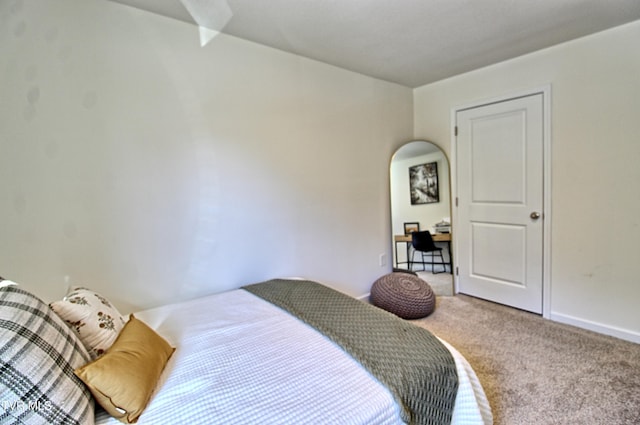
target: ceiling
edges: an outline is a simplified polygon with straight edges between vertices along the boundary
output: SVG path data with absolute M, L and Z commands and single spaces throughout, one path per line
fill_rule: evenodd
M 191 23 L 384 80 L 410 87 L 416 87 L 489 65 L 583 36 L 640 19 L 640 0 L 634 0 L 131 0 L 110 0 Z
M 438 146 L 431 142 L 426 141 L 422 140 L 417 140 L 406 144 L 402 146 L 394 153 L 392 157 L 392 161 L 401 161 L 420 156 L 442 151 Z

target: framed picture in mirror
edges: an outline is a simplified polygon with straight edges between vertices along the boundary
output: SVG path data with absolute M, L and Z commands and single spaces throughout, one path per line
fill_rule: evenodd
M 404 234 L 407 236 L 411 234 L 412 232 L 416 232 L 420 230 L 420 226 L 418 222 L 405 222 L 404 225 Z
M 439 202 L 439 193 L 438 180 L 437 161 L 409 167 L 410 193 L 411 201 L 411 205 L 435 203 Z

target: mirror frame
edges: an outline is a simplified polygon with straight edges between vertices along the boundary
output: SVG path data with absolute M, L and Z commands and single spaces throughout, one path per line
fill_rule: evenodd
M 408 218 L 400 223 L 395 223 L 394 213 L 398 209 L 394 207 L 394 198 L 397 203 L 397 196 L 394 197 L 394 185 L 394 172 L 393 165 L 395 161 L 403 161 L 437 152 L 442 155 L 442 160 L 446 165 L 446 172 L 440 166 L 438 170 L 439 199 L 438 204 L 447 202 L 446 215 L 439 218 L 428 224 L 422 222 L 420 230 L 429 230 L 434 233 L 432 226 L 443 218 L 448 216 L 451 227 L 450 232 L 453 233 L 453 224 L 451 221 L 453 211 L 452 196 L 451 164 L 449 158 L 445 152 L 437 143 L 424 139 L 414 139 L 406 142 L 399 146 L 393 153 L 389 162 L 389 185 L 390 225 L 392 249 L 391 250 L 392 257 L 391 261 L 393 270 L 405 270 L 400 267 L 401 264 L 406 264 L 406 261 L 398 263 L 398 256 L 396 249 L 398 243 L 396 237 L 404 233 L 403 228 L 403 223 L 421 222 L 417 217 Z M 434 204 L 418 204 L 409 206 L 412 208 L 432 208 Z M 409 147 L 413 147 L 409 151 L 409 155 L 398 157 L 399 152 Z M 432 148 L 420 153 L 419 145 L 432 146 Z M 449 244 L 449 250 L 448 254 L 452 255 L 451 241 Z M 451 263 L 451 272 L 453 272 L 455 265 Z M 443 193 L 445 188 L 448 193 Z M 443 177 L 446 173 L 446 181 Z M 410 197 L 409 192 L 405 196 Z M 407 188 L 408 186 L 408 174 L 407 177 Z

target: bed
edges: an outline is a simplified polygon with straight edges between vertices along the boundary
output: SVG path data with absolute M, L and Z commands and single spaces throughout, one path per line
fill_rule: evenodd
M 134 313 L 135 318 L 155 331 L 170 347 L 146 407 L 137 420 L 139 424 L 386 424 L 421 423 L 492 424 L 491 411 L 479 381 L 467 361 L 449 344 L 434 337 L 427 331 L 379 309 L 314 282 L 284 279 L 279 279 L 218 294 Z M 376 340 L 371 323 L 403 338 L 428 340 L 426 351 L 435 351 L 435 367 L 424 359 L 424 350 L 402 347 L 391 336 Z M 24 409 L 22 421 L 10 422 L 7 408 L 0 410 L 0 423 L 46 423 L 43 411 Z M 64 369 L 67 375 L 92 360 L 89 354 L 73 354 L 82 350 L 75 341 L 66 356 L 75 356 Z M 91 407 L 97 424 L 121 424 L 97 404 Z M 396 349 L 400 351 L 400 363 L 418 361 L 402 371 L 380 373 L 380 369 L 389 368 Z M 0 332 L 7 321 L 6 302 L 0 297 Z M 425 364 L 422 382 L 407 384 L 422 366 L 421 361 Z M 79 397 L 93 399 L 81 385 L 76 388 Z M 15 287 L 6 291 L 24 297 Z M 0 385 L 11 386 L 3 374 Z M 370 345 L 359 351 L 357 345 L 363 342 Z M 84 422 L 93 420 L 83 411 Z M 371 352 L 378 353 L 371 358 L 364 358 Z M 55 332 L 64 332 L 57 323 Z

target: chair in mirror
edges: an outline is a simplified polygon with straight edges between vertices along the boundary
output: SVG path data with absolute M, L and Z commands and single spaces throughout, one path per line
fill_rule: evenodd
M 437 295 L 453 295 L 451 235 L 450 172 L 448 159 L 442 150 L 434 143 L 416 139 L 401 146 L 392 156 L 390 164 L 390 189 L 394 270 L 413 272 L 429 283 Z M 437 247 L 441 249 L 443 257 L 424 256 L 419 253 L 415 253 L 412 233 L 428 231 Z

